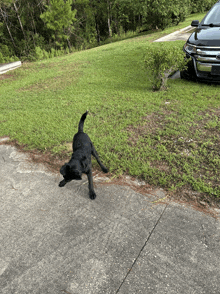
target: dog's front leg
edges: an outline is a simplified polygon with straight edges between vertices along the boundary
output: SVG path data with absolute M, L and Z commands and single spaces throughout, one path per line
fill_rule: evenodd
M 96 194 L 94 190 L 93 183 L 92 171 L 91 168 L 88 174 L 87 174 L 89 185 L 89 195 L 90 199 L 94 200 L 96 198 Z
M 64 178 L 59 184 L 59 187 L 61 187 L 65 186 L 67 182 L 66 181 Z
M 103 165 L 101 161 L 95 148 L 93 144 L 92 145 L 92 152 L 91 152 L 94 157 L 95 157 L 103 172 L 108 173 L 108 169 Z
M 66 183 L 70 182 L 72 180 L 68 180 L 64 179 L 59 183 L 59 187 L 62 187 L 66 185 Z

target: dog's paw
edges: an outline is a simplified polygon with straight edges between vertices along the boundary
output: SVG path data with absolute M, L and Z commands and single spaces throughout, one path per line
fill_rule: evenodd
M 89 195 L 90 199 L 94 200 L 96 197 L 96 193 L 93 191 L 89 191 Z
M 65 186 L 66 182 L 67 181 L 63 180 L 59 183 L 59 187 L 61 187 Z
M 103 166 L 102 169 L 102 170 L 104 173 L 108 173 L 108 169 L 107 168 Z

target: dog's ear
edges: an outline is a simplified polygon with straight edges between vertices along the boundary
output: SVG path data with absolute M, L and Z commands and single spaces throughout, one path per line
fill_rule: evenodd
M 68 173 L 70 166 L 66 163 L 61 167 L 60 172 L 63 176 L 66 176 L 67 172 Z

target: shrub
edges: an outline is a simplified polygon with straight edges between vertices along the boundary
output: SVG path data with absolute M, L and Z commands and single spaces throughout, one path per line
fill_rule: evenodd
M 173 46 L 173 47 L 169 46 L 169 48 L 163 44 L 163 45 L 156 43 L 154 43 L 147 47 L 147 53 L 144 60 L 145 64 L 145 67 L 148 71 L 148 75 L 149 79 L 153 84 L 153 89 L 158 90 L 167 89 L 167 78 L 165 77 L 165 73 L 170 73 L 177 70 L 182 70 L 186 68 L 187 61 L 184 59 L 185 55 L 182 50 L 182 47 Z
M 34 59 L 33 56 L 29 56 L 29 60 L 31 57 L 33 61 L 46 59 L 61 56 L 67 54 L 71 53 L 70 52 L 69 48 L 63 49 L 62 46 L 60 50 L 57 50 L 53 48 L 53 47 L 47 51 L 43 49 L 42 49 L 39 46 L 35 47 L 34 55 Z
M 42 59 L 44 59 L 44 55 L 43 51 L 40 47 L 36 46 L 35 49 L 35 55 L 37 60 Z
M 6 57 L 6 56 L 11 57 L 13 54 L 11 50 L 9 50 L 11 49 L 7 47 L 9 46 L 2 44 L 0 44 L 0 50 L 2 54 L 2 55 Z
M 51 54 L 46 51 L 46 50 L 39 48 L 41 47 L 36 46 L 35 49 L 35 58 L 36 60 L 40 60 L 47 59 L 51 57 L 50 55 Z
M 0 63 L 4 63 L 5 61 L 3 54 L 0 52 Z
M 7 63 L 12 62 L 20 60 L 19 59 L 18 57 L 13 55 L 13 51 L 6 45 L 0 44 L 0 63 Z

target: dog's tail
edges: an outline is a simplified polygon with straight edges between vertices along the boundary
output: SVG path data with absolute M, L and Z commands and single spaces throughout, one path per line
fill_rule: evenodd
M 88 112 L 88 109 L 82 116 L 79 123 L 78 132 L 83 132 L 83 130 L 84 122 L 87 116 Z

